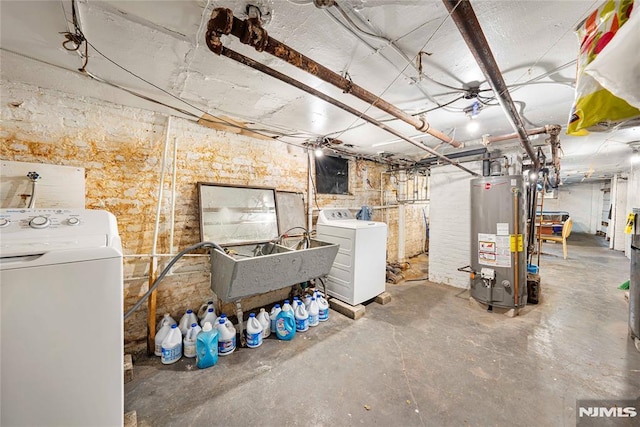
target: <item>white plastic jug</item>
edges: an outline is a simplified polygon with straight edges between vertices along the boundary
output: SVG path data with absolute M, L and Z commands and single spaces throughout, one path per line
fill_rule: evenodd
M 282 310 L 280 304 L 275 304 L 275 306 L 271 309 L 270 314 L 270 320 L 271 324 L 270 326 L 271 330 L 275 332 L 276 328 L 276 318 L 279 312 Z
M 314 327 L 318 325 L 319 323 L 319 306 L 317 301 L 315 297 L 312 297 L 308 309 L 308 319 L 309 325 L 310 327 Z
M 264 308 L 261 308 L 257 316 L 257 318 L 261 325 L 263 329 L 263 331 L 262 335 L 263 339 L 269 337 L 271 333 L 271 320 L 269 315 L 265 310 Z
M 305 307 L 307 310 L 308 312 L 311 301 L 312 295 L 307 294 L 306 296 L 305 294 L 304 303 Z
M 179 323 L 179 329 L 182 334 L 182 336 L 186 335 L 189 326 L 193 323 L 197 323 L 198 321 L 196 316 L 191 309 L 188 309 L 184 315 L 182 317 Z
M 163 364 L 171 364 L 177 362 L 182 356 L 182 337 L 177 325 L 172 325 L 171 329 L 162 343 L 162 353 L 161 360 Z
M 169 313 L 166 313 L 157 325 L 156 327 L 156 331 L 160 330 L 164 324 L 168 324 L 169 328 L 174 324 L 178 323 L 171 317 Z
M 208 308 L 207 312 L 203 318 L 201 319 L 200 324 L 202 327 L 206 322 L 210 322 L 213 325 L 217 319 L 216 314 L 213 308 Z
M 222 313 L 218 318 L 217 317 L 214 324 L 213 324 L 216 329 L 221 319 L 224 320 L 225 324 L 229 324 L 232 325 L 231 321 L 227 318 L 226 314 Z
M 188 329 L 187 333 L 183 340 L 183 352 L 185 357 L 191 358 L 196 356 L 196 344 L 197 336 L 201 329 L 197 323 L 193 323 Z
M 283 305 L 282 306 L 282 311 L 288 311 L 290 310 L 293 314 L 294 310 L 294 307 L 290 304 L 289 300 L 285 300 Z
M 172 325 L 170 325 L 165 323 L 155 335 L 155 339 L 154 354 L 157 356 L 162 356 L 162 343 L 170 331 Z
M 309 328 L 309 319 L 308 321 L 309 316 L 306 310 L 302 301 L 298 301 L 297 307 L 295 311 L 296 331 L 301 332 L 307 331 Z
M 209 309 L 213 308 L 215 313 L 215 308 L 214 303 L 213 301 L 209 301 L 206 303 L 201 305 L 201 306 L 198 311 L 197 315 L 198 319 L 202 320 L 207 313 Z M 201 326 L 203 326 L 205 322 L 201 322 Z
M 327 321 L 329 317 L 329 305 L 325 298 L 318 292 L 316 292 L 316 300 L 318 304 L 319 308 L 319 321 L 322 322 Z
M 231 322 L 225 319 L 220 319 L 218 326 L 218 355 L 223 356 L 233 353 L 236 347 L 236 331 Z
M 262 344 L 263 340 L 262 334 L 263 328 L 259 321 L 256 317 L 255 313 L 250 313 L 249 319 L 247 320 L 246 329 L 246 333 L 247 347 L 252 348 L 258 347 Z
M 295 296 L 297 297 L 293 297 L 293 302 L 292 300 L 291 305 L 294 311 L 297 307 L 298 306 L 298 302 L 300 301 L 299 297 Z

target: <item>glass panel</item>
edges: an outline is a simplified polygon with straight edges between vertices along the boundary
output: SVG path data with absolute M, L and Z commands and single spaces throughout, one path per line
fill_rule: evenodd
M 278 230 L 274 189 L 245 187 L 236 187 L 204 183 L 198 183 L 200 205 L 199 208 L 201 237 L 203 241 L 212 241 L 221 245 L 264 242 L 278 238 Z

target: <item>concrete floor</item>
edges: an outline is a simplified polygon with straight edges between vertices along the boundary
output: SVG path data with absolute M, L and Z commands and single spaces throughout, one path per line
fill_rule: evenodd
M 386 287 L 393 297 L 388 305 L 368 304 L 365 317 L 355 322 L 331 310 L 329 321 L 285 343 L 270 337 L 259 349 L 240 349 L 211 368 L 198 371 L 191 359 L 183 359 L 175 365 L 163 366 L 158 357 L 135 362 L 135 379 L 125 386 L 125 410 L 137 410 L 138 425 L 225 425 L 229 426 L 270 425 L 348 426 L 353 425 L 409 426 L 432 425 L 537 425 L 544 426 L 575 425 L 576 399 L 638 398 L 640 394 L 640 354 L 627 337 L 628 306 L 618 285 L 629 278 L 629 262 L 622 253 L 609 250 L 601 237 L 571 234 L 568 260 L 563 260 L 560 244 L 545 243 L 542 258 L 542 299 L 540 305 L 527 307 L 516 319 L 488 312 L 469 302 L 467 291 L 424 281 L 406 282 Z

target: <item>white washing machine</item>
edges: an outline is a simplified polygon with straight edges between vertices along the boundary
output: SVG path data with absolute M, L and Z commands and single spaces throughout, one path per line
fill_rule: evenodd
M 356 305 L 373 298 L 385 291 L 386 273 L 386 258 L 387 224 L 380 222 L 357 220 L 348 209 L 332 208 L 320 211 L 316 226 L 318 240 L 341 245 L 328 277 L 327 284 L 327 294 L 351 305 Z
M 0 426 L 42 426 L 46 425 L 75 426 L 123 426 L 123 278 L 122 250 L 115 217 L 106 211 L 75 209 L 0 209 L 0 241 L 1 371 Z

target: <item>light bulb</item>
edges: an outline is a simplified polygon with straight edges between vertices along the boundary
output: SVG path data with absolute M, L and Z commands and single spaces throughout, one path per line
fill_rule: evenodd
M 535 172 L 531 172 L 530 174 L 530 178 L 532 181 L 536 181 L 538 177 L 538 174 Z
M 467 130 L 470 132 L 474 132 L 478 130 L 479 128 L 479 124 L 477 120 L 470 120 L 468 124 L 467 125 Z
M 318 148 L 314 151 L 315 157 L 322 157 L 324 154 L 322 149 L 320 148 Z

